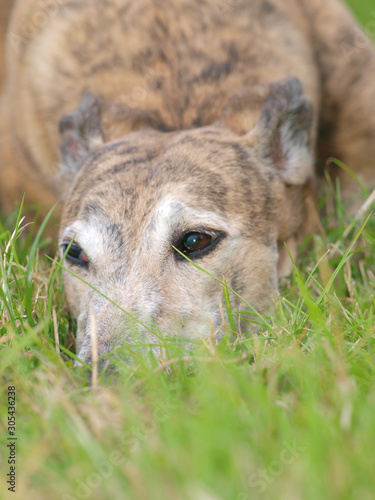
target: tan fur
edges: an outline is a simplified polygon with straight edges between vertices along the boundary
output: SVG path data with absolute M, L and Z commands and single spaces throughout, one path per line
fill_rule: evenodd
M 148 324 L 157 322 L 164 332 L 192 337 L 206 333 L 210 317 L 217 328 L 221 324 L 217 284 L 179 259 L 172 247 L 183 233 L 197 229 L 225 234 L 213 251 L 199 259 L 199 263 L 227 281 L 257 309 L 263 311 L 277 288 L 277 274 L 288 271 L 284 240 L 293 249 L 313 225 L 314 155 L 321 166 L 329 156 L 336 156 L 353 168 L 369 187 L 375 184 L 375 89 L 372 80 L 375 70 L 375 50 L 370 41 L 357 51 L 354 19 L 338 0 L 103 0 L 19 0 L 16 4 L 8 36 L 8 76 L 0 107 L 0 204 L 7 210 L 27 192 L 27 202 L 43 202 L 47 208 L 57 199 L 65 200 L 60 245 L 74 237 L 91 259 L 88 270 L 72 266 L 103 293 Z M 127 317 L 96 292 L 67 275 L 67 294 L 79 322 L 79 343 L 83 359 L 90 359 L 90 310 L 96 314 L 101 354 L 125 342 L 131 329 Z M 349 199 L 358 188 L 348 176 L 341 174 L 344 198 Z M 352 62 L 345 52 L 348 46 L 356 50 Z M 58 177 L 58 163 L 62 165 L 63 176 Z
M 1 89 L 5 75 L 5 43 L 6 37 L 5 37 L 7 26 L 9 20 L 10 12 L 12 4 L 12 0 L 2 0 L 0 7 L 0 89 Z

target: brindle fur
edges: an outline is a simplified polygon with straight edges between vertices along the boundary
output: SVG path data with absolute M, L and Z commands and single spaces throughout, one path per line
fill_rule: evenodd
M 375 184 L 375 87 L 372 81 L 375 70 L 375 48 L 370 42 L 355 48 L 355 21 L 339 0 L 100 0 L 19 0 L 15 6 L 8 37 L 8 73 L 0 107 L 0 204 L 7 210 L 27 192 L 27 202 L 43 202 L 46 207 L 65 198 L 60 244 L 74 237 L 90 256 L 89 270 L 75 270 L 126 310 L 148 323 L 157 322 L 165 332 L 193 337 L 207 333 L 210 317 L 215 329 L 221 325 L 217 284 L 176 256 L 172 247 L 179 235 L 188 230 L 215 230 L 226 234 L 215 249 L 199 261 L 205 268 L 225 279 L 257 309 L 264 310 L 277 287 L 277 274 L 285 273 L 287 261 L 283 241 L 293 250 L 304 234 L 312 228 L 314 216 L 314 152 L 319 166 L 330 156 L 336 156 L 356 171 L 369 186 Z M 92 322 L 95 317 L 101 355 L 126 341 L 130 331 L 128 318 L 100 295 L 67 274 L 67 296 L 78 319 L 78 338 L 81 358 L 89 360 Z M 343 197 L 348 200 L 358 188 L 348 175 L 340 171 Z M 37 14 L 48 12 L 47 21 L 37 23 Z M 354 49 L 349 61 L 344 55 L 343 46 Z M 65 178 L 57 180 L 59 162 Z
M 12 2 L 11 0 L 3 0 L 0 9 L 0 88 L 1 88 L 5 74 L 5 37 L 6 27 L 9 21 L 9 19 Z

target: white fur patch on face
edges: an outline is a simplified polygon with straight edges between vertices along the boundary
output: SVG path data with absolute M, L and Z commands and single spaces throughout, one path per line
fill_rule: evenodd
M 182 232 L 191 230 L 204 229 L 215 231 L 223 231 L 230 235 L 231 231 L 227 222 L 215 212 L 198 210 L 187 205 L 180 201 L 168 196 L 159 203 L 144 236 L 144 243 L 152 241 L 155 248 L 163 248 L 167 242 L 169 242 L 172 234 L 177 230 Z
M 67 244 L 74 238 L 74 242 L 80 246 L 89 259 L 94 262 L 100 259 L 101 256 L 105 253 L 108 243 L 105 242 L 100 225 L 93 220 L 89 222 L 79 221 L 74 222 L 72 225 L 66 228 L 61 238 L 60 245 Z

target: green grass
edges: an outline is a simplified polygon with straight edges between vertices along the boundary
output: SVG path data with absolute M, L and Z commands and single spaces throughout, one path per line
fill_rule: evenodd
M 17 492 L 14 498 L 57 499 L 172 499 L 201 500 L 290 499 L 317 500 L 374 499 L 375 402 L 375 219 L 368 210 L 351 226 L 339 196 L 333 191 L 337 204 L 336 214 L 323 221 L 327 234 L 318 236 L 306 244 L 293 275 L 282 282 L 282 297 L 276 301 L 274 317 L 262 317 L 257 335 L 233 338 L 229 336 L 218 345 L 212 338 L 185 354 L 174 342 L 164 340 L 168 363 L 159 365 L 146 347 L 137 351 L 133 365 L 121 365 L 117 381 L 99 378 L 98 387 L 91 387 L 83 369 L 74 369 L 68 353 L 74 349 L 74 323 L 64 305 L 60 269 L 57 261 L 52 264 L 37 248 L 49 242 L 31 235 L 15 238 L 22 226 L 21 214 L 15 214 L 0 225 L 1 269 L 0 288 L 0 378 L 1 422 L 6 423 L 7 386 L 17 387 Z M 223 284 L 225 302 L 230 319 L 237 313 L 231 310 L 228 291 Z M 56 352 L 54 316 L 57 324 L 61 354 Z M 0 452 L 5 464 L 8 450 L 2 439 Z M 234 324 L 228 321 L 228 333 Z
M 369 22 L 375 21 L 375 0 L 346 0 L 346 2 L 351 8 L 360 21 L 365 25 Z
M 0 498 L 51 500 L 95 499 L 164 500 L 353 500 L 373 500 L 375 489 L 375 220 L 369 207 L 358 222 L 350 220 L 340 200 L 339 191 L 332 187 L 327 199 L 337 198 L 336 213 L 323 220 L 324 233 L 306 241 L 292 276 L 283 280 L 273 317 L 263 317 L 256 335 L 231 338 L 236 313 L 230 306 L 231 293 L 222 286 L 228 315 L 228 337 L 218 344 L 213 337 L 195 346 L 192 352 L 184 352 L 173 342 L 163 339 L 168 362 L 159 365 L 146 347 L 137 349 L 133 365 L 120 365 L 117 381 L 100 377 L 96 387 L 92 387 L 83 369 L 73 368 L 75 322 L 66 308 L 58 259 L 52 263 L 42 252 L 49 242 L 31 226 L 22 234 L 21 210 L 7 219 L 0 218 L 0 411 L 3 438 L 0 442 Z M 7 458 L 7 386 L 16 386 L 17 494 L 8 493 L 6 488 Z

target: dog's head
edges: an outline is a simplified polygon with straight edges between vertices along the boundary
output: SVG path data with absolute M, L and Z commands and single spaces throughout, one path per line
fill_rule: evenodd
M 66 197 L 59 244 L 63 254 L 70 246 L 64 265 L 93 287 L 66 272 L 65 277 L 67 298 L 78 321 L 79 357 L 90 363 L 92 327 L 96 329 L 100 355 L 132 342 L 134 329 L 142 339 L 156 340 L 147 328 L 157 325 L 165 334 L 190 338 L 205 336 L 222 325 L 221 299 L 222 289 L 219 283 L 192 265 L 185 256 L 218 278 L 223 279 L 255 309 L 264 313 L 277 289 L 277 278 L 288 257 L 283 242 L 295 240 L 306 224 L 306 188 L 313 175 L 313 156 L 310 142 L 311 110 L 297 79 L 289 79 L 283 82 L 240 89 L 230 96 L 220 119 L 212 125 L 187 131 L 161 132 L 146 127 L 128 134 L 117 140 L 104 143 L 101 125 L 99 100 L 94 95 L 85 95 L 79 109 L 62 120 L 62 164 L 74 179 Z M 234 309 L 240 307 L 238 299 L 234 298 Z M 131 315 L 145 326 L 135 323 Z

